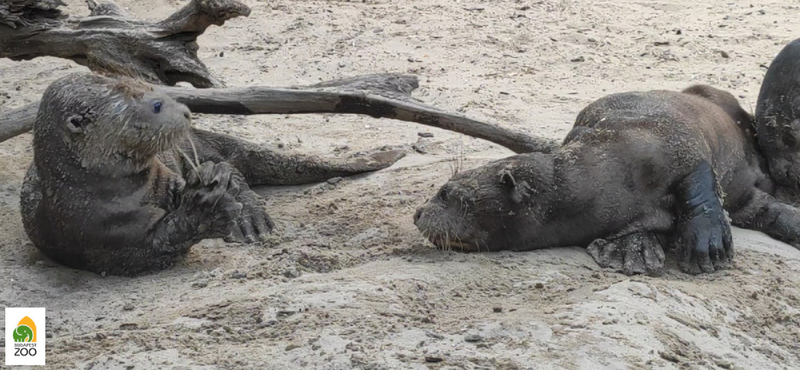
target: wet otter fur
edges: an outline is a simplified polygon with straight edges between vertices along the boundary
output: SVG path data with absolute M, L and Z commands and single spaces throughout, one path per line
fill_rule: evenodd
M 759 230 L 787 243 L 800 246 L 800 214 L 796 208 L 780 203 L 771 194 L 773 187 L 752 133 L 753 117 L 743 110 L 731 94 L 706 85 L 695 85 L 681 92 L 657 91 L 612 94 L 592 103 L 581 112 L 561 148 L 552 154 L 532 153 L 509 157 L 456 175 L 416 212 L 414 221 L 420 231 L 438 247 L 467 251 L 527 250 L 563 246 L 584 246 L 600 265 L 627 273 L 659 273 L 663 268 L 665 247 L 675 247 L 680 268 L 689 273 L 711 272 L 728 266 L 734 254 L 727 212 L 733 225 Z
M 190 247 L 203 239 L 224 237 L 232 239 L 243 207 L 241 200 L 243 180 L 226 162 L 200 164 L 185 178 L 166 166 L 158 156 L 190 135 L 191 116 L 189 109 L 149 85 L 128 79 L 117 80 L 89 74 L 73 74 L 54 82 L 45 92 L 36 121 L 33 140 L 34 160 L 24 181 L 21 197 L 21 209 L 24 227 L 35 246 L 52 259 L 70 267 L 117 275 L 133 275 L 166 267 L 187 253 Z M 268 223 L 264 231 L 272 225 L 262 209 L 260 217 Z
M 763 79 L 756 106 L 755 125 L 759 147 L 768 163 L 770 176 L 774 179 L 776 187 L 775 194 L 778 199 L 796 206 L 800 205 L 800 39 L 796 39 L 785 46 L 772 61 Z
M 48 87 L 40 107 L 34 130 L 34 159 L 23 185 L 21 208 L 24 226 L 34 245 L 51 258 L 70 267 L 119 275 L 133 275 L 165 268 L 187 253 L 190 246 L 203 239 L 223 237 L 226 241 L 255 242 L 263 239 L 275 226 L 250 185 L 292 185 L 323 181 L 338 176 L 347 176 L 386 168 L 404 156 L 403 151 L 384 151 L 357 158 L 324 158 L 284 152 L 226 135 L 192 128 L 189 110 L 149 84 L 130 79 L 115 79 L 88 74 L 73 74 L 57 81 Z

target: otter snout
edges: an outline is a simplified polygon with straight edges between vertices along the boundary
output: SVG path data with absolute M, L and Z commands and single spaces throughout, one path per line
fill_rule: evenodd
M 470 232 L 467 230 L 469 222 L 463 219 L 449 210 L 446 205 L 435 199 L 425 203 L 416 210 L 414 216 L 414 223 L 417 228 L 423 235 L 427 239 L 438 249 L 468 252 L 478 251 Z

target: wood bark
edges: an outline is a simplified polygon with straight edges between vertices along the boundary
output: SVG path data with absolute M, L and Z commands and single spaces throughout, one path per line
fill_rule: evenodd
M 243 115 L 268 114 L 333 113 L 366 115 L 377 118 L 387 118 L 417 123 L 460 133 L 487 140 L 508 148 L 517 153 L 534 152 L 550 152 L 559 144 L 555 141 L 507 129 L 493 124 L 446 112 L 418 102 L 411 97 L 410 93 L 419 86 L 415 76 L 392 74 L 378 74 L 321 83 L 316 85 L 279 88 L 257 86 L 253 87 L 197 89 L 161 86 L 170 96 L 189 107 L 194 113 Z M 39 103 L 34 103 L 0 115 L 0 142 L 32 129 Z
M 94 72 L 115 76 L 128 76 L 141 78 L 151 83 L 173 85 L 182 81 L 188 82 L 197 87 L 222 86 L 221 82 L 212 75 L 197 56 L 198 46 L 195 40 L 211 25 L 221 25 L 228 19 L 249 15 L 250 9 L 238 0 L 192 0 L 184 7 L 163 21 L 150 22 L 133 19 L 120 7 L 111 0 L 86 0 L 91 13 L 87 18 L 69 19 L 60 12 L 59 7 L 64 4 L 59 0 L 0 0 L 0 57 L 15 60 L 27 60 L 43 56 L 50 56 L 69 59 L 87 67 Z
M 237 0 L 192 0 L 184 7 L 163 21 L 149 22 L 134 19 L 111 0 L 86 0 L 91 14 L 83 19 L 71 20 L 60 12 L 61 0 L 0 0 L 0 58 L 24 60 L 47 56 L 66 58 L 86 66 L 95 73 L 140 78 L 154 84 L 163 85 L 168 93 L 196 113 L 249 115 L 257 114 L 332 113 L 368 115 L 377 118 L 388 118 L 417 123 L 453 131 L 491 141 L 517 152 L 548 152 L 557 145 L 551 141 L 437 109 L 420 103 L 411 98 L 410 93 L 419 86 L 415 77 L 391 74 L 363 76 L 306 86 L 281 88 L 264 87 L 216 88 L 224 85 L 213 76 L 198 58 L 196 38 L 211 25 L 222 25 L 227 19 L 249 15 L 251 9 Z M 0 142 L 32 129 L 39 103 L 35 102 L 0 115 Z M 182 80 L 204 90 L 173 86 Z

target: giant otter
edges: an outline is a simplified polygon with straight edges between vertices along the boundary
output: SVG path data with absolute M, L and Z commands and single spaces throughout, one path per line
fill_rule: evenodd
M 354 159 L 321 159 L 317 157 L 286 154 L 232 137 L 191 128 L 189 109 L 152 86 L 132 79 L 115 79 L 89 74 L 73 74 L 53 82 L 46 90 L 34 126 L 34 159 L 24 181 L 21 197 L 21 211 L 25 230 L 37 248 L 56 261 L 71 267 L 115 275 L 134 275 L 167 267 L 186 254 L 191 246 L 205 238 L 222 238 L 229 241 L 255 242 L 263 238 L 274 228 L 272 222 L 248 184 L 300 184 L 384 168 L 403 156 L 401 152 L 389 151 Z
M 759 147 L 769 164 L 769 172 L 776 185 L 775 195 L 782 201 L 788 202 L 796 206 L 800 204 L 800 38 L 785 46 L 772 61 L 764 77 L 756 105 L 755 126 Z
M 731 94 L 708 86 L 696 85 L 681 92 L 661 91 L 619 93 L 607 96 L 591 104 L 581 111 L 560 149 L 551 154 L 535 153 L 523 154 L 492 162 L 482 167 L 457 174 L 415 213 L 414 220 L 419 230 L 438 247 L 467 251 L 527 250 L 570 245 L 585 246 L 600 265 L 628 273 L 657 273 L 663 268 L 664 254 L 662 247 L 675 246 L 681 269 L 689 273 L 710 272 L 726 267 L 733 257 L 730 226 L 724 211 L 729 211 L 733 225 L 760 230 L 785 242 L 800 246 L 800 212 L 795 208 L 778 202 L 769 193 L 772 187 L 752 136 L 753 117 L 743 110 Z

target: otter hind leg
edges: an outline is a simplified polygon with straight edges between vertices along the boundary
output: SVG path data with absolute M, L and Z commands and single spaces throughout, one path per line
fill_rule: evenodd
M 627 275 L 640 274 L 657 275 L 661 273 L 664 265 L 665 255 L 659 237 L 655 232 L 647 231 L 639 231 L 622 236 L 604 239 L 596 239 L 587 247 L 587 251 L 602 268 L 609 268 Z
M 733 245 L 730 225 L 728 221 L 719 196 L 717 180 L 709 163 L 703 161 L 692 174 L 687 176 L 675 186 L 675 202 L 676 224 L 674 237 L 679 265 L 684 272 L 695 274 L 703 272 L 711 272 L 727 267 L 733 256 Z
M 745 207 L 734 213 L 732 217 L 733 223 L 738 226 L 763 232 L 771 237 L 800 249 L 800 209 L 788 204 L 785 204 L 779 201 L 772 196 L 760 190 L 756 189 L 752 197 Z

